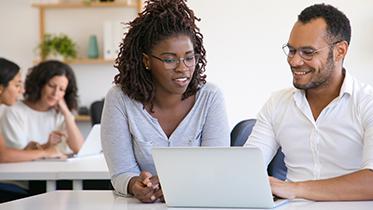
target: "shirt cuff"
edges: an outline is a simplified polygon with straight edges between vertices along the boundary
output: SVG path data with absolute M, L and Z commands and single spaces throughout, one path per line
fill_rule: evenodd
M 118 195 L 125 196 L 131 196 L 130 192 L 129 194 L 128 191 L 128 185 L 131 178 L 135 176 L 139 176 L 139 174 L 133 173 L 125 173 L 112 177 L 112 183 L 115 190 Z
M 373 163 L 371 164 L 366 165 L 362 168 L 364 169 L 368 169 L 373 170 Z

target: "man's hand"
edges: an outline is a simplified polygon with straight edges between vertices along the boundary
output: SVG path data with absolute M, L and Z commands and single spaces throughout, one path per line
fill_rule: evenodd
M 129 188 L 129 193 L 133 194 L 137 199 L 145 203 L 150 203 L 154 202 L 159 199 L 163 202 L 163 194 L 160 188 L 160 184 L 157 176 L 152 176 L 152 174 L 148 172 L 144 171 L 143 170 L 140 175 L 132 178 L 129 183 L 128 190 Z
M 288 182 L 280 180 L 274 177 L 269 177 L 272 193 L 273 194 L 279 197 L 289 199 L 294 199 L 297 197 L 296 194 L 296 183 Z

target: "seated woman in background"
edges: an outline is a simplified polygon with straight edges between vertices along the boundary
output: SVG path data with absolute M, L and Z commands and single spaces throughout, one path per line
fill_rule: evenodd
M 70 151 L 77 153 L 83 143 L 83 137 L 77 126 L 73 115 L 71 111 L 77 109 L 77 87 L 74 72 L 68 65 L 58 61 L 45 61 L 31 68 L 26 78 L 25 87 L 24 101 L 20 101 L 5 111 L 0 123 L 3 134 L 8 146 L 20 149 L 33 149 L 37 148 L 44 149 L 59 144 L 59 148 L 65 152 Z M 67 144 L 70 149 L 66 148 Z
M 9 106 L 14 105 L 17 101 L 18 97 L 23 93 L 23 84 L 20 72 L 20 69 L 18 65 L 4 58 L 0 58 L 0 105 L 4 105 Z M 22 150 L 10 148 L 6 147 L 3 137 L 0 131 L 0 163 L 5 162 L 15 162 L 26 161 L 48 157 L 61 157 L 64 155 L 54 146 L 46 147 L 45 149 L 27 150 Z M 2 113 L 5 108 L 4 106 L 0 106 L 0 118 L 1 120 Z
M 229 146 L 229 128 L 222 94 L 217 87 L 207 83 L 205 79 L 206 54 L 202 41 L 203 37 L 195 23 L 197 19 L 194 15 L 193 11 L 188 8 L 184 0 L 148 0 L 143 12 L 129 24 L 129 30 L 124 39 L 115 66 L 120 71 L 114 78 L 115 85 L 106 95 L 101 125 L 101 137 L 104 154 L 110 171 L 112 183 L 117 192 L 126 195 L 133 195 L 142 202 L 153 202 L 163 198 L 151 153 L 152 147 L 203 146 Z
M 4 58 L 0 58 L 0 120 L 3 112 L 7 107 L 4 106 L 9 106 L 14 105 L 17 101 L 18 97 L 24 92 L 23 87 L 23 83 L 21 78 L 20 69 L 18 65 Z M 10 148 L 6 146 L 3 138 L 0 131 L 0 163 L 7 162 L 13 162 L 28 161 L 42 158 L 51 157 L 57 157 L 62 158 L 65 156 L 54 146 L 49 146 L 44 149 L 40 149 L 26 150 Z M 9 201 L 25 197 L 31 195 L 26 189 L 11 182 L 3 181 L 0 184 L 0 203 Z

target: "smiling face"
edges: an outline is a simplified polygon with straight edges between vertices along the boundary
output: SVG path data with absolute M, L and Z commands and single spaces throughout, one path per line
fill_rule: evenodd
M 293 57 L 288 57 L 288 61 L 293 75 L 293 83 L 296 88 L 306 90 L 327 86 L 332 78 L 335 71 L 335 63 L 333 53 L 334 45 L 327 41 L 326 23 L 322 18 L 318 18 L 307 23 L 296 22 L 293 28 L 287 45 L 290 46 L 294 49 L 307 48 L 314 51 L 317 50 L 313 55 L 312 60 L 306 60 L 301 57 L 297 51 Z
M 17 73 L 11 81 L 10 80 L 7 87 L 4 87 L 0 85 L 0 100 L 1 104 L 4 104 L 9 106 L 15 104 L 20 95 L 24 92 L 22 78 L 20 73 Z
M 66 89 L 68 84 L 68 79 L 64 76 L 54 76 L 45 84 L 43 88 L 42 87 L 40 102 L 44 105 L 42 106 L 51 107 L 55 107 L 60 100 L 64 98 Z
M 150 53 L 152 55 L 144 55 L 144 65 L 149 68 L 147 69 L 151 72 L 156 90 L 156 92 L 161 93 L 182 95 L 186 91 L 195 70 L 195 66 L 186 67 L 185 63 L 190 63 L 190 59 L 194 59 L 194 47 L 192 42 L 188 35 L 176 35 L 161 41 L 153 47 Z M 169 64 L 176 60 L 178 63 L 175 68 L 169 68 Z

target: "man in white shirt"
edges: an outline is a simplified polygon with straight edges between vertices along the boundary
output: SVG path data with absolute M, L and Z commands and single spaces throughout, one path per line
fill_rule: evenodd
M 246 144 L 259 147 L 262 151 L 267 165 L 280 146 L 285 155 L 285 162 L 288 169 L 287 181 L 282 181 L 270 176 L 270 181 L 273 194 L 286 198 L 303 198 L 313 200 L 373 200 L 373 88 L 354 79 L 343 67 L 343 61 L 349 47 L 351 32 L 349 20 L 344 14 L 332 6 L 323 4 L 317 4 L 304 9 L 298 17 L 298 21 L 294 25 L 287 44 L 283 48 L 292 72 L 294 88 L 283 90 L 274 94 L 264 106 L 258 116 L 257 122 Z

